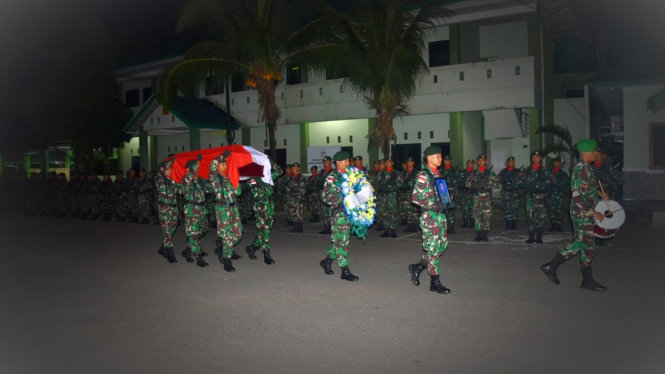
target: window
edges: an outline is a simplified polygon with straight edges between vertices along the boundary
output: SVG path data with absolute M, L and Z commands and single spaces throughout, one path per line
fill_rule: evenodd
M 212 77 L 207 77 L 206 79 L 205 94 L 206 96 L 210 96 L 215 95 L 224 94 L 224 86 L 223 82 L 222 82 L 217 79 L 213 79 Z
M 130 107 L 136 107 L 140 105 L 139 89 L 134 89 L 133 90 L 129 90 L 125 92 L 125 104 Z
M 245 90 L 245 76 L 242 74 L 237 73 L 232 75 L 231 82 L 231 92 L 240 92 Z
M 649 130 L 649 142 L 650 154 L 649 152 L 650 169 L 661 169 L 665 168 L 665 147 L 661 147 L 665 142 L 665 123 L 651 123 Z
M 432 67 L 443 66 L 450 65 L 450 44 L 448 40 L 443 41 L 429 42 L 429 66 Z
M 328 80 L 346 78 L 350 75 L 348 73 L 345 69 L 336 67 L 333 67 L 329 69 L 326 69 L 326 80 Z
M 287 77 L 287 85 L 292 85 L 296 84 L 305 83 L 308 81 L 307 76 L 307 72 L 302 69 L 296 65 L 288 65 L 286 69 L 287 69 L 286 73 Z
M 143 88 L 143 103 L 147 102 L 152 95 L 152 87 L 145 87 L 147 88 Z

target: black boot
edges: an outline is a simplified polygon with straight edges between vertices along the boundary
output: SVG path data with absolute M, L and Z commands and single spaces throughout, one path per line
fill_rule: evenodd
M 330 224 L 326 224 L 325 226 L 324 224 L 324 229 L 318 233 L 322 234 L 332 234 Z
M 412 282 L 415 286 L 419 286 L 420 285 L 419 278 L 420 275 L 422 271 L 423 271 L 427 268 L 427 264 L 423 261 L 418 262 L 420 263 L 409 265 L 408 269 L 411 274 L 411 278 Z
M 489 242 L 488 234 L 489 232 L 488 230 L 485 230 L 481 231 L 481 240 L 484 242 Z
M 557 254 L 549 263 L 541 265 L 540 268 L 550 280 L 550 281 L 556 285 L 561 284 L 557 277 L 557 268 L 567 260 L 560 254 Z
M 352 274 L 348 268 L 348 266 L 346 267 L 342 267 L 341 270 L 342 270 L 341 279 L 349 281 L 356 281 L 360 278 Z
M 562 223 L 557 223 L 556 231 L 560 232 L 564 231 L 562 229 Z
M 536 243 L 541 244 L 543 244 L 542 235 L 543 237 L 543 228 L 537 228 L 536 235 Z
M 242 257 L 238 255 L 235 251 L 234 249 L 232 252 L 231 259 L 233 260 L 237 260 L 241 258 Z
M 204 267 L 208 266 L 208 263 L 205 262 L 201 253 L 197 253 L 195 257 L 196 257 L 196 265 L 200 267 Z
M 298 233 L 303 233 L 303 222 L 301 222 L 297 224 Z
M 265 251 L 263 252 L 264 256 L 264 263 L 268 265 L 274 264 L 276 262 L 271 258 L 270 251 Z
M 448 227 L 448 233 L 451 234 L 455 234 L 455 223 L 453 222 L 451 222 Z
M 525 239 L 525 243 L 531 244 L 536 242 L 535 236 L 535 232 L 533 231 L 529 231 L 529 237 L 526 241 Z
M 468 225 L 469 220 L 467 219 L 463 219 L 463 223 L 461 227 L 464 228 L 469 228 L 469 223 Z
M 517 220 L 513 220 L 512 223 L 512 228 L 513 230 L 517 230 Z
M 478 242 L 482 240 L 481 235 L 481 231 L 476 231 L 476 238 L 475 236 L 474 241 Z
M 326 256 L 326 258 L 320 262 L 320 266 L 324 269 L 325 274 L 330 275 L 334 274 L 333 269 L 332 271 L 331 267 L 333 260 Z
M 600 284 L 593 279 L 592 272 L 592 267 L 583 267 L 582 270 L 583 277 L 583 281 L 580 287 L 583 289 L 592 291 L 601 292 L 606 291 L 608 288 Z
M 390 231 L 391 230 L 386 228 L 382 234 L 379 236 L 382 238 L 386 238 L 391 236 Z
M 165 256 L 169 263 L 177 263 L 177 260 L 172 247 L 165 249 Z
M 441 294 L 448 294 L 452 291 L 451 290 L 442 285 L 440 281 L 439 275 L 431 275 L 430 291 L 435 292 Z
M 391 238 L 397 238 L 397 236 L 395 230 L 396 229 L 390 229 L 390 232 Z
M 550 225 L 549 231 L 556 231 L 556 223 L 552 222 L 551 223 L 551 227 Z
M 188 263 L 193 263 L 194 261 L 192 258 L 192 253 L 190 248 L 188 247 L 181 252 L 181 255 L 185 258 Z
M 257 256 L 255 254 L 256 249 L 253 244 L 251 245 L 250 245 L 245 248 L 249 258 L 252 260 L 256 260 L 257 258 Z
M 412 224 L 408 224 L 405 230 L 404 231 L 405 233 L 409 233 L 413 232 L 412 229 Z
M 506 230 L 510 230 L 511 228 L 511 220 L 507 219 L 505 219 L 506 225 L 504 229 Z
M 160 255 L 166 257 L 166 253 L 163 245 L 159 248 L 158 253 Z
M 232 259 L 230 258 L 222 258 L 222 262 L 224 266 L 223 270 L 224 269 L 227 272 L 234 272 L 235 270 L 235 269 L 232 265 Z

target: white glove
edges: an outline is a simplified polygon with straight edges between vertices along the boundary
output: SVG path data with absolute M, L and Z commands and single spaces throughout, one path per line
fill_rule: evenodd
M 353 209 L 360 205 L 358 199 L 355 194 L 351 193 L 344 199 L 346 206 L 350 208 L 351 209 Z
M 360 205 L 361 205 L 369 201 L 372 196 L 372 190 L 370 185 L 364 185 L 362 189 L 357 193 L 356 194 L 357 199 Z

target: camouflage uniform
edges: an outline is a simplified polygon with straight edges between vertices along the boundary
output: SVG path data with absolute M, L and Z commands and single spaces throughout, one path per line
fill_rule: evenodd
M 195 160 L 190 160 L 187 167 L 188 171 L 182 178 L 183 195 L 185 200 L 185 226 L 188 243 L 188 249 L 199 259 L 202 253 L 200 246 L 199 241 L 203 235 L 207 232 L 205 204 L 206 185 L 201 182 L 197 174 L 199 165 L 195 163 L 190 163 Z
M 491 193 L 492 189 L 498 185 L 498 179 L 493 171 L 489 168 L 485 168 L 483 171 L 476 169 L 468 175 L 466 182 L 466 187 L 473 191 L 473 212 L 475 224 L 476 236 L 476 241 L 488 241 L 488 233 L 490 229 L 490 225 L 492 212 L 492 208 Z
M 326 259 L 321 262 L 321 266 L 325 269 L 327 274 L 332 274 L 332 271 L 328 272 L 330 262 L 336 259 L 340 268 L 347 269 L 349 265 L 348 254 L 348 248 L 351 232 L 351 225 L 343 207 L 343 197 L 341 187 L 341 183 L 343 179 L 341 171 L 335 170 L 327 174 L 322 191 L 322 199 L 324 203 L 330 207 L 332 232 L 331 238 L 332 244 L 328 251 Z
M 547 217 L 546 207 L 547 191 L 553 183 L 552 177 L 549 171 L 541 165 L 536 169 L 533 164 L 520 172 L 520 187 L 524 190 L 526 205 L 526 215 L 529 234 L 528 244 L 533 242 L 542 243 L 543 228 Z
M 160 163 L 155 180 L 157 193 L 158 215 L 159 220 L 162 231 L 162 247 L 165 252 L 165 256 L 170 263 L 175 263 L 177 261 L 173 252 L 173 237 L 177 228 L 178 220 L 178 209 L 177 204 L 178 194 L 182 193 L 183 189 L 181 185 L 176 183 L 164 174 L 167 169 L 171 167 L 171 161 Z
M 553 169 L 551 172 L 553 183 L 550 187 L 547 196 L 547 202 L 552 230 L 561 231 L 561 226 L 563 222 L 564 204 L 564 198 L 570 184 L 570 179 L 567 173 L 560 169 Z
M 128 221 L 139 222 L 139 218 L 138 215 L 140 211 L 138 207 L 138 201 L 139 187 L 140 181 L 138 177 L 130 177 L 127 181 L 127 194 L 125 200 L 125 210 L 127 217 Z
M 274 220 L 275 206 L 273 198 L 273 187 L 265 182 L 260 178 L 256 177 L 248 178 L 248 184 L 250 188 L 250 192 L 253 196 L 254 206 L 254 211 L 256 218 L 256 225 L 257 233 L 254 241 L 250 246 L 246 247 L 249 259 L 256 259 L 255 251 L 259 250 L 264 253 L 265 263 L 269 265 L 275 263 L 270 256 L 270 233 Z
M 100 181 L 99 196 L 99 214 L 101 214 L 104 220 L 109 220 L 112 215 L 112 204 L 114 192 L 114 187 L 113 182 L 109 179 Z
M 78 216 L 79 212 L 78 186 L 80 183 L 77 173 L 72 173 L 72 174 L 68 183 L 67 193 L 68 199 L 68 217 L 74 218 L 74 217 Z
M 213 160 L 210 165 L 210 182 L 215 200 L 215 214 L 217 221 L 217 235 L 221 243 L 221 255 L 220 257 L 225 264 L 225 270 L 229 271 L 233 271 L 230 263 L 233 253 L 233 247 L 240 242 L 242 234 L 242 224 L 240 218 L 240 214 L 236 205 L 236 198 L 240 188 L 234 188 L 227 174 L 225 175 L 219 173 L 217 169 L 218 163 L 225 162 L 229 154 L 228 151 L 225 155 L 219 156 Z M 229 262 L 228 267 L 225 262 Z
M 400 190 L 400 194 L 401 198 L 400 203 L 400 209 L 404 212 L 407 225 L 405 232 L 418 232 L 418 222 L 420 214 L 420 208 L 412 203 L 412 191 L 415 186 L 418 173 L 415 169 L 409 170 L 407 169 L 402 172 L 398 181 L 398 186 Z
M 378 183 L 381 194 L 383 207 L 382 209 L 383 215 L 383 225 L 385 230 L 381 237 L 396 237 L 395 229 L 396 227 L 399 214 L 399 209 L 397 199 L 397 189 L 398 172 L 394 170 L 386 170 L 381 173 Z
M 442 166 L 439 171 L 440 176 L 446 180 L 446 185 L 447 185 L 451 202 L 447 207 L 446 213 L 448 233 L 454 234 L 454 229 L 456 218 L 456 210 L 459 204 L 460 197 L 460 193 L 458 193 L 459 185 L 459 180 L 461 176 L 461 172 L 458 169 L 451 165 L 448 169 Z
M 310 211 L 311 211 L 312 217 L 309 222 L 319 222 L 321 211 L 321 200 L 320 196 L 321 192 L 318 181 L 318 174 L 316 175 L 312 175 L 308 177 L 306 183 L 307 199 Z
M 447 232 L 447 219 L 445 213 L 446 209 L 441 202 L 436 188 L 434 184 L 434 179 L 440 176 L 427 167 L 417 174 L 417 180 L 414 188 L 412 192 L 412 199 L 413 203 L 421 207 L 420 225 L 422 232 L 423 249 L 425 252 L 420 262 L 426 264 L 430 275 L 440 275 L 439 265 L 440 257 L 445 251 L 448 243 Z
M 89 183 L 88 196 L 88 201 L 89 205 L 90 213 L 89 219 L 93 220 L 98 218 L 101 214 L 100 210 L 101 190 L 101 182 L 96 176 L 91 179 Z
M 123 221 L 128 218 L 128 213 L 126 207 L 128 196 L 128 190 L 129 184 L 127 179 L 122 179 L 116 178 L 113 184 L 114 188 L 114 198 L 113 202 L 114 206 L 114 210 L 116 217 L 116 221 Z
M 290 232 L 302 232 L 302 228 L 304 219 L 303 214 L 303 200 L 305 195 L 306 183 L 305 178 L 299 173 L 289 177 L 286 183 L 286 195 L 288 196 L 289 204 L 289 210 L 288 214 L 292 218 L 295 225 L 294 229 Z
M 151 204 L 150 197 L 152 194 L 152 184 L 150 180 L 146 177 L 142 178 L 139 177 L 136 186 L 136 198 L 137 204 L 133 206 L 135 208 L 133 213 L 134 217 L 142 223 L 147 225 L 150 216 L 151 208 Z
M 331 210 L 330 205 L 326 204 L 323 198 L 323 194 L 321 192 L 321 213 L 324 219 L 324 229 L 319 234 L 331 234 Z M 332 167 L 328 169 L 323 168 L 317 176 L 319 191 L 323 192 L 323 187 L 328 175 L 336 170 Z
M 616 199 L 617 190 L 619 186 L 623 185 L 623 178 L 622 174 L 615 169 L 611 164 L 610 161 L 605 161 L 603 162 L 598 162 L 593 164 L 592 168 L 594 171 L 595 177 L 603 184 L 603 189 L 608 195 L 611 200 Z
M 502 170 L 498 176 L 499 177 L 502 189 L 502 199 L 501 204 L 506 224 L 506 229 L 511 230 L 511 229 L 516 230 L 519 208 L 520 194 L 519 196 L 520 170 L 513 167 L 512 169 L 507 167 Z
M 474 170 L 465 169 L 460 171 L 459 186 L 459 192 L 461 205 L 460 207 L 462 215 L 463 223 L 463 228 L 465 227 L 472 228 L 474 216 L 473 211 L 474 204 L 473 202 L 474 192 L 469 188 L 468 188 L 466 183 L 470 176 L 473 174 Z

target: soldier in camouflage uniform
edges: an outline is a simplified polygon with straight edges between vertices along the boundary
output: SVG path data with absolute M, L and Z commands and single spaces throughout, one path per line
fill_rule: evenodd
M 555 285 L 561 284 L 557 277 L 557 268 L 567 260 L 580 253 L 580 258 L 583 280 L 580 288 L 593 291 L 606 291 L 607 287 L 603 286 L 594 280 L 592 273 L 595 247 L 594 236 L 594 220 L 604 221 L 604 214 L 594 211 L 599 196 L 607 201 L 610 197 L 605 193 L 600 192 L 598 181 L 592 168 L 589 164 L 595 159 L 596 142 L 591 139 L 583 139 L 577 143 L 577 149 L 580 154 L 580 161 L 573 171 L 571 178 L 571 185 L 572 195 L 570 207 L 570 214 L 574 231 L 574 241 L 563 249 L 548 263 L 539 267 Z
M 379 237 L 389 237 L 396 238 L 397 236 L 395 231 L 399 215 L 399 208 L 397 198 L 397 190 L 398 172 L 392 168 L 394 164 L 392 157 L 389 157 L 384 161 L 385 165 L 385 171 L 381 174 L 381 178 L 379 180 L 379 191 L 382 192 L 384 208 L 383 206 L 384 218 L 384 232 Z
M 430 291 L 442 294 L 448 294 L 452 291 L 441 284 L 439 264 L 441 255 L 445 252 L 448 243 L 446 225 L 447 218 L 445 214 L 446 208 L 440 199 L 435 181 L 441 175 L 437 172 L 442 163 L 441 148 L 436 146 L 430 146 L 423 152 L 426 159 L 425 168 L 418 173 L 416 182 L 412 194 L 412 201 L 421 208 L 420 225 L 422 232 L 422 238 L 424 254 L 419 262 L 408 266 L 412 281 L 416 286 L 420 286 L 419 277 L 421 272 L 428 269 L 431 278 Z
M 129 169 L 126 190 L 127 190 L 126 197 L 124 200 L 125 204 L 125 210 L 126 214 L 127 222 L 133 222 L 138 223 L 139 221 L 137 214 L 138 212 L 137 208 L 138 204 L 138 189 L 140 181 L 136 176 L 136 173 L 134 169 Z
M 232 262 L 234 252 L 233 247 L 240 242 L 242 235 L 242 224 L 240 218 L 240 214 L 236 205 L 236 195 L 240 192 L 240 188 L 234 188 L 229 178 L 228 171 L 228 160 L 232 153 L 226 150 L 223 154 L 214 158 L 210 165 L 210 182 L 215 199 L 215 213 L 217 221 L 217 234 L 220 246 L 214 251 L 218 256 L 220 261 L 224 266 L 224 270 L 228 272 L 235 272 Z
M 473 192 L 473 210 L 476 234 L 475 241 L 479 241 L 488 242 L 492 210 L 491 192 L 493 188 L 497 186 L 499 181 L 494 172 L 489 168 L 487 168 L 487 157 L 482 153 L 477 159 L 478 168 L 468 175 L 466 182 L 466 186 Z
M 399 225 L 407 225 L 408 207 L 410 204 L 410 193 L 403 190 L 401 186 L 404 184 L 402 182 L 405 177 L 407 167 L 405 161 L 404 161 L 401 168 L 398 172 L 397 182 L 398 186 L 397 193 L 399 216 Z
M 411 194 L 416 182 L 417 172 L 415 169 L 415 160 L 411 157 L 407 158 L 406 166 L 398 181 L 398 186 L 400 189 L 403 197 L 405 197 L 404 201 L 401 201 L 401 209 L 406 210 L 406 216 L 407 226 L 405 232 L 410 233 L 418 232 L 418 222 L 420 211 L 419 207 L 412 203 Z
M 474 171 L 475 161 L 470 158 L 466 163 L 466 169 L 460 171 L 460 181 L 458 186 L 459 190 L 461 207 L 460 205 L 463 221 L 462 228 L 474 228 L 473 217 L 473 191 L 467 187 L 466 182 L 468 178 Z
M 369 181 L 374 187 L 376 192 L 375 196 L 376 212 L 376 218 L 375 222 L 377 231 L 385 231 L 386 209 L 386 198 L 385 193 L 381 185 L 381 181 L 383 180 L 385 172 L 385 161 L 382 159 L 378 161 L 378 170 L 373 176 L 373 180 Z
M 342 271 L 341 279 L 349 281 L 356 281 L 360 279 L 349 271 L 348 248 L 351 231 L 351 225 L 348 217 L 342 204 L 344 204 L 341 183 L 343 179 L 342 173 L 345 173 L 348 166 L 349 152 L 341 151 L 332 156 L 337 168 L 327 175 L 324 184 L 322 195 L 323 202 L 330 206 L 331 214 L 332 236 L 332 244 L 325 258 L 320 262 L 320 266 L 324 269 L 325 274 L 330 275 L 335 274 L 331 268 L 332 263 L 336 258 Z
M 516 230 L 518 216 L 520 195 L 519 196 L 520 178 L 520 169 L 515 168 L 515 158 L 511 156 L 506 160 L 506 167 L 499 173 L 498 178 L 500 179 L 502 190 L 502 199 L 501 204 L 506 224 L 505 229 L 508 230 Z
M 363 173 L 367 176 L 369 176 L 368 174 L 368 170 L 364 167 L 363 162 L 363 157 L 361 156 L 356 156 L 353 161 L 355 163 L 350 165 L 355 165 L 355 166 L 358 170 L 358 171 Z
M 459 204 L 460 195 L 458 192 L 460 182 L 459 181 L 461 174 L 459 170 L 452 165 L 452 158 L 447 154 L 443 159 L 443 167 L 440 168 L 439 172 L 442 178 L 445 178 L 449 193 L 451 203 L 447 207 L 446 215 L 447 221 L 447 230 L 448 234 L 455 234 L 456 209 Z
M 109 173 L 104 173 L 103 179 L 100 183 L 99 194 L 99 213 L 104 221 L 110 221 L 112 214 L 112 205 L 114 190 L 113 182 L 111 181 Z
M 257 219 L 256 222 L 257 233 L 254 242 L 246 248 L 249 258 L 253 260 L 257 259 L 255 254 L 256 250 L 262 251 L 264 255 L 264 262 L 268 265 L 276 263 L 272 258 L 270 252 L 270 233 L 274 220 L 275 206 L 273 198 L 273 187 L 266 183 L 260 177 L 253 177 L 247 180 L 254 199 L 254 211 Z M 272 179 L 276 180 L 281 173 L 278 165 L 273 163 Z
M 135 205 L 133 214 L 136 220 L 142 224 L 148 224 L 150 215 L 151 208 L 150 195 L 152 195 L 152 183 L 147 177 L 146 170 L 142 168 L 139 173 L 139 177 L 136 186 L 136 198 L 137 204 Z
M 177 228 L 178 218 L 177 195 L 183 192 L 181 185 L 176 183 L 172 180 L 172 171 L 173 159 L 168 160 L 160 163 L 155 180 L 157 193 L 158 215 L 162 232 L 162 245 L 158 253 L 166 258 L 169 263 L 177 263 L 173 248 L 173 237 Z
M 288 191 L 288 185 L 291 179 L 293 172 L 293 168 L 292 164 L 287 164 L 285 169 L 285 173 L 283 177 L 279 181 L 278 189 L 282 197 L 284 212 L 285 212 L 286 222 L 287 225 L 295 225 L 293 218 L 290 214 L 293 210 L 291 207 L 292 203 Z
M 624 183 L 622 174 L 617 171 L 615 167 L 613 167 L 608 152 L 600 147 L 596 150 L 597 154 L 597 160 L 592 165 L 597 179 L 602 183 L 603 189 L 607 194 L 611 200 L 616 199 L 617 188 Z
M 292 165 L 292 175 L 289 179 L 286 184 L 287 195 L 290 201 L 289 212 L 289 216 L 292 217 L 294 224 L 294 228 L 288 231 L 296 233 L 302 233 L 304 220 L 303 213 L 303 202 L 305 195 L 306 185 L 306 181 L 300 172 L 301 171 L 299 162 Z
M 310 211 L 311 211 L 311 218 L 308 222 L 318 223 L 320 220 L 321 203 L 320 196 L 320 191 L 317 178 L 318 174 L 318 166 L 312 166 L 310 172 L 311 170 L 311 175 L 307 178 L 306 183 L 307 199 Z
M 553 183 L 552 177 L 549 171 L 542 166 L 542 156 L 540 151 L 536 150 L 531 153 L 531 165 L 520 172 L 520 186 L 524 191 L 526 206 L 526 214 L 529 236 L 525 243 L 534 243 L 543 244 L 542 238 L 545 222 L 547 216 L 546 207 L 547 192 Z
M 551 226 L 550 231 L 562 231 L 563 216 L 564 210 L 564 197 L 568 190 L 570 183 L 570 179 L 567 173 L 561 169 L 561 157 L 556 157 L 553 161 L 553 167 L 551 173 L 553 182 L 547 195 L 547 204 L 549 212 Z
M 88 201 L 90 208 L 89 220 L 96 220 L 100 216 L 100 212 L 101 188 L 101 181 L 99 180 L 97 175 L 93 173 L 90 177 L 88 192 Z
M 58 206 L 57 213 L 58 217 L 65 217 L 67 214 L 69 194 L 69 184 L 64 173 L 59 173 L 57 177 L 57 196 Z
M 87 173 L 80 173 L 79 178 L 80 182 L 78 186 L 77 196 L 79 201 L 79 207 L 80 209 L 78 217 L 80 219 L 87 219 L 91 212 L 90 196 L 89 192 L 90 184 L 90 179 Z
M 48 174 L 46 186 L 47 190 L 47 199 L 46 203 L 48 204 L 47 214 L 51 216 L 57 215 L 58 207 L 58 202 L 57 198 L 58 192 L 57 186 L 58 182 L 57 179 L 57 175 L 55 171 L 48 172 Z
M 317 177 L 318 183 L 318 188 L 322 193 L 324 184 L 328 175 L 334 171 L 332 167 L 332 158 L 329 156 L 325 156 L 323 160 L 323 168 Z M 318 233 L 324 235 L 332 233 L 331 228 L 331 215 L 330 206 L 321 199 L 321 209 L 322 215 L 324 219 L 324 229 Z M 322 194 L 319 196 L 323 196 Z
M 205 204 L 206 185 L 201 182 L 198 172 L 201 155 L 196 159 L 189 160 L 186 164 L 187 173 L 183 176 L 182 181 L 183 195 L 185 199 L 185 226 L 188 244 L 187 248 L 183 251 L 182 255 L 186 258 L 187 262 L 193 262 L 192 253 L 196 258 L 197 266 L 204 267 L 208 265 L 204 260 L 199 241 L 203 235 L 207 232 Z
M 209 228 L 217 228 L 216 220 L 215 209 L 215 198 L 209 187 L 207 190 L 205 201 L 206 215 L 206 220 Z
M 70 175 L 70 179 L 68 183 L 67 193 L 68 199 L 68 210 L 67 208 L 69 218 L 75 218 L 77 215 L 78 217 L 79 209 L 77 194 L 78 190 L 78 185 L 80 182 L 77 172 L 73 171 Z
M 114 197 L 113 201 L 114 207 L 114 212 L 116 217 L 115 221 L 120 222 L 124 221 L 128 218 L 126 210 L 126 202 L 128 190 L 128 181 L 125 179 L 122 171 L 116 171 L 116 178 L 113 184 L 114 190 Z

